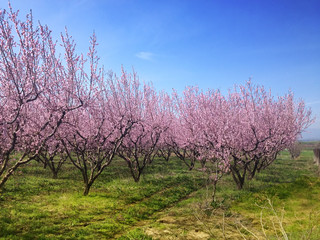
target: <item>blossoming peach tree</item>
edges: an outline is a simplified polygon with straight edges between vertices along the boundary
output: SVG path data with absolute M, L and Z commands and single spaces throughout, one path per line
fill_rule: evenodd
M 181 96 L 175 92 L 170 96 L 164 92 L 157 92 L 150 84 L 140 83 L 136 73 L 129 74 L 123 70 L 120 77 L 112 73 L 106 74 L 99 63 L 95 33 L 91 38 L 91 42 L 87 56 L 77 54 L 74 41 L 67 31 L 61 35 L 61 41 L 53 41 L 49 27 L 39 24 L 35 25 L 31 13 L 27 15 L 25 20 L 20 20 L 18 12 L 14 12 L 9 3 L 9 11 L 0 10 L 0 190 L 18 167 L 35 159 L 49 166 L 55 178 L 63 162 L 69 159 L 82 175 L 84 183 L 84 195 L 88 194 L 93 183 L 117 155 L 125 161 L 129 168 L 133 179 L 138 182 L 143 171 L 159 154 L 168 161 L 172 152 L 187 165 L 189 170 L 194 169 L 198 160 L 200 164 L 200 170 L 207 173 L 214 189 L 219 179 L 225 174 L 230 173 L 239 189 L 243 188 L 246 179 L 252 179 L 257 173 L 271 164 L 279 152 L 293 145 L 299 136 L 312 122 L 311 111 L 306 109 L 303 101 L 295 101 L 291 92 L 281 97 L 275 97 L 261 86 L 257 86 L 248 81 L 245 85 L 236 87 L 225 97 L 217 90 L 203 91 L 195 87 L 187 87 Z M 64 55 L 56 54 L 59 44 Z M 54 158 L 61 158 L 58 162 Z
M 57 131 L 66 115 L 73 110 L 83 105 L 81 93 L 82 84 L 76 76 L 79 70 L 70 65 L 64 66 L 61 59 L 56 55 L 56 42 L 52 41 L 51 32 L 46 25 L 34 24 L 31 12 L 26 17 L 25 21 L 19 20 L 18 12 L 14 12 L 9 3 L 9 11 L 0 10 L 0 189 L 19 166 L 35 159 L 45 144 Z M 75 63 L 79 59 L 72 59 L 70 46 L 64 45 L 66 63 Z M 62 43 L 67 43 L 64 38 Z

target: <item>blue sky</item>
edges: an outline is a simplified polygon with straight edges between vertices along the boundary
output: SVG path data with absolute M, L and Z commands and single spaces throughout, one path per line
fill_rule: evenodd
M 235 84 L 242 84 L 250 78 L 256 83 L 271 89 L 274 95 L 283 95 L 290 89 L 294 92 L 297 99 L 302 98 L 313 111 L 318 120 L 303 137 L 308 138 L 320 138 L 320 0 L 250 0 L 216 0 L 117 0 L 10 0 L 14 9 L 20 9 L 22 17 L 32 8 L 34 18 L 49 26 L 57 37 L 66 27 L 77 43 L 78 51 L 85 52 L 89 45 L 89 36 L 95 31 L 99 44 L 98 51 L 105 69 L 111 69 L 115 72 L 119 72 L 122 64 L 129 72 L 133 67 L 143 81 L 152 82 L 157 89 L 169 91 L 174 88 L 181 92 L 186 85 L 197 85 L 201 88 L 219 88 L 224 94 Z M 0 0 L 0 8 L 7 8 L 7 0 Z

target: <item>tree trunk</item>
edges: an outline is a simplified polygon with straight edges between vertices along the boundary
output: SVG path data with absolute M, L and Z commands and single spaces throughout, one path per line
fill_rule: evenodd
M 246 169 L 244 169 L 244 173 L 241 175 L 240 171 L 235 167 L 231 167 L 231 171 L 232 175 L 233 178 L 236 183 L 238 190 L 241 190 L 243 188 L 245 180 L 246 173 Z
M 129 169 L 131 170 L 131 174 L 135 182 L 139 182 L 141 173 L 143 171 L 139 170 L 136 170 L 136 171 L 133 169 Z
M 9 178 L 14 172 L 21 164 L 20 162 L 17 162 L 15 165 L 10 168 L 2 178 L 0 181 L 0 190 L 4 189 L 3 188 L 3 187 Z
M 57 179 L 58 177 L 58 171 L 52 171 L 52 177 L 53 179 Z
M 254 161 L 254 165 L 252 170 L 249 169 L 248 174 L 248 180 L 252 180 L 254 177 L 258 168 L 259 162 L 259 160 L 255 160 L 257 161 Z
M 237 177 L 232 171 L 232 174 L 233 178 L 236 183 L 238 190 L 241 190 L 243 188 L 244 182 L 244 178 L 242 177 Z
M 46 159 L 43 163 L 43 168 L 46 169 L 47 167 L 47 163 Z
M 52 177 L 53 179 L 57 179 L 58 177 L 59 167 L 55 167 L 54 163 L 52 162 L 49 164 L 48 165 L 52 173 Z
M 172 153 L 171 149 L 170 151 L 169 149 L 166 156 L 166 161 L 169 162 L 170 157 Z
M 214 180 L 212 184 L 213 184 L 213 190 L 211 198 L 212 196 L 212 202 L 216 202 L 216 196 L 217 182 L 219 181 L 215 180 Z
M 92 184 L 86 183 L 85 186 L 83 194 L 85 196 L 87 196 L 90 190 Z

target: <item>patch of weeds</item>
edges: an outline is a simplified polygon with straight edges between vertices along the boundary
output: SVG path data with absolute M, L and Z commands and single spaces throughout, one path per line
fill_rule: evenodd
M 121 238 L 116 238 L 119 240 L 152 240 L 152 237 L 149 236 L 144 233 L 142 229 L 138 228 L 135 229 L 130 231 L 126 234 L 125 235 L 120 237 Z

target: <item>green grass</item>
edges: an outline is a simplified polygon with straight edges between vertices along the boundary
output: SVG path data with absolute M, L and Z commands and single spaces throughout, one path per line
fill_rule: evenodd
M 89 196 L 82 196 L 82 181 L 77 171 L 70 165 L 66 165 L 60 175 L 60 179 L 51 179 L 49 171 L 41 168 L 36 162 L 32 163 L 19 170 L 8 182 L 4 191 L 0 197 L 0 238 L 9 239 L 89 239 L 113 238 L 125 232 L 140 221 L 152 218 L 153 214 L 173 205 L 201 187 L 203 181 L 201 175 L 190 172 L 176 159 L 166 164 L 162 161 L 157 159 L 151 168 L 149 167 L 139 183 L 133 182 L 124 162 L 118 159 L 105 171 L 95 183 L 91 190 Z
M 246 183 L 244 189 L 240 191 L 236 189 L 232 180 L 231 176 L 225 176 L 219 184 L 217 190 L 218 208 L 210 208 L 206 202 L 207 189 L 202 189 L 197 192 L 186 201 L 181 201 L 172 208 L 166 210 L 158 215 L 158 220 L 150 224 L 153 230 L 146 229 L 146 232 L 158 239 L 187 239 L 233 239 L 256 239 L 253 234 L 260 239 L 266 239 L 263 233 L 264 229 L 268 239 L 282 239 L 279 224 L 274 213 L 269 209 L 268 200 L 270 200 L 275 211 L 280 218 L 283 213 L 282 225 L 289 239 L 319 239 L 320 233 L 320 181 L 316 174 L 317 167 L 312 164 L 312 151 L 303 151 L 301 156 L 296 160 L 291 160 L 287 152 L 283 152 L 269 168 L 259 173 L 255 179 Z M 262 219 L 260 222 L 261 215 L 262 211 Z M 306 238 L 310 234 L 310 238 Z M 261 221 L 264 227 L 262 228 Z
M 290 239 L 302 239 L 312 230 L 310 239 L 315 239 L 320 233 L 320 181 L 316 174 L 316 168 L 312 162 L 312 151 L 303 151 L 301 156 L 296 160 L 291 160 L 287 152 L 281 153 L 273 165 L 258 174 L 254 180 L 246 183 L 242 191 L 237 190 L 230 176 L 225 176 L 219 183 L 217 189 L 217 202 L 215 208 L 208 204 L 206 196 L 211 194 L 204 186 L 205 180 L 200 172 L 188 170 L 177 158 L 170 159 L 169 163 L 156 158 L 152 165 L 147 168 L 139 184 L 133 181 L 124 161 L 116 159 L 95 182 L 88 196 L 82 196 L 83 186 L 81 176 L 71 164 L 64 165 L 58 179 L 52 179 L 50 171 L 33 162 L 19 169 L 7 183 L 5 189 L 0 195 L 0 239 L 221 239 L 225 235 L 227 239 L 241 239 L 241 234 L 251 239 L 253 233 L 262 238 L 263 232 L 260 221 L 260 212 L 268 239 L 275 239 L 279 231 L 278 227 L 274 230 L 272 222 L 276 223 L 274 212 L 261 207 L 268 207 L 269 198 L 277 214 L 284 215 L 282 224 Z

